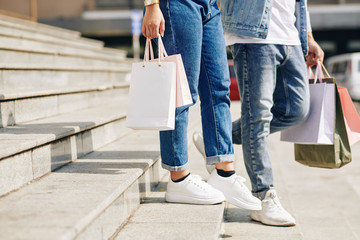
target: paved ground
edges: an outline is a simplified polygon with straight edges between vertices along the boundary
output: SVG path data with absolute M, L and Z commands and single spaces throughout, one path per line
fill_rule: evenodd
M 281 135 L 275 134 L 269 137 L 269 149 L 274 171 L 275 185 L 283 205 L 297 220 L 297 226 L 293 227 L 276 227 L 266 226 L 253 221 L 249 218 L 250 212 L 233 207 L 235 206 L 228 205 L 225 211 L 225 219 L 223 239 L 270 240 L 295 240 L 299 239 L 310 240 L 336 240 L 340 239 L 349 240 L 360 240 L 360 143 L 355 144 L 352 149 L 353 162 L 340 169 L 324 169 L 307 167 L 295 162 L 293 154 L 293 144 L 279 141 Z M 241 146 L 236 146 L 235 149 L 238 161 L 237 164 L 237 171 L 247 177 L 243 163 Z M 235 102 L 232 106 L 232 112 L 234 117 L 239 116 L 239 103 Z M 358 110 L 360 110 L 360 105 L 357 101 L 356 105 Z
M 224 216 L 224 223 L 220 226 L 223 210 L 222 205 L 203 206 L 180 204 L 169 204 L 164 202 L 164 193 L 166 189 L 166 177 L 152 196 L 148 198 L 115 239 L 199 239 L 218 239 L 218 228 L 221 227 L 220 239 L 249 240 L 349 240 L 360 240 L 360 142 L 353 147 L 353 162 L 340 169 L 324 169 L 307 167 L 295 162 L 293 155 L 293 144 L 279 141 L 279 133 L 269 137 L 269 148 L 274 170 L 275 185 L 283 206 L 297 219 L 297 227 L 276 227 L 268 226 L 252 221 L 249 216 L 251 212 L 226 204 Z M 189 153 L 190 171 L 201 176 L 205 179 L 208 177 L 203 158 L 197 151 L 191 141 L 191 134 L 196 130 L 201 130 L 198 103 L 195 107 L 191 108 L 189 125 Z M 241 146 L 235 146 L 237 172 L 244 177 L 248 178 L 244 168 Z M 240 116 L 240 102 L 232 102 L 232 109 L 233 118 Z M 245 182 L 250 188 L 250 181 Z

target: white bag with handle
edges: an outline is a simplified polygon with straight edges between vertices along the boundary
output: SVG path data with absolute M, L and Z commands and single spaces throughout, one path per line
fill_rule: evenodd
M 133 129 L 150 130 L 173 130 L 175 126 L 176 82 L 176 64 L 173 62 L 163 62 L 161 57 L 163 54 L 160 47 L 158 52 L 159 59 L 155 62 L 150 62 L 153 57 L 153 53 L 151 45 L 151 40 L 147 39 L 145 48 L 144 61 L 137 63 L 133 63 L 132 68 L 130 86 L 129 99 L 126 122 L 126 126 Z M 149 51 L 150 53 L 151 59 L 149 59 Z
M 176 63 L 177 78 L 176 81 L 176 107 L 179 107 L 191 104 L 193 103 L 191 94 L 187 78 L 182 59 L 181 54 L 176 54 L 168 56 L 162 41 L 160 37 L 158 40 L 158 47 L 161 48 L 161 51 L 163 55 L 161 56 L 163 62 L 172 62 Z M 157 59 L 155 59 L 151 61 L 157 61 Z
M 310 92 L 310 113 L 308 119 L 302 123 L 281 132 L 281 141 L 287 141 L 302 144 L 328 144 L 330 145 L 334 143 L 335 119 L 335 84 L 330 82 L 327 83 L 323 81 L 321 70 L 321 66 L 320 63 L 317 67 L 315 75 L 314 82 L 309 84 Z

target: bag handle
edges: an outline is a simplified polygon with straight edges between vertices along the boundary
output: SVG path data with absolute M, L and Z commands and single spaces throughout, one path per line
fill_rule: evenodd
M 149 61 L 154 59 L 153 47 L 152 46 L 151 39 L 147 38 L 145 48 L 144 58 L 143 63 L 143 67 L 145 67 L 145 62 L 149 62 Z M 161 54 L 163 54 L 161 47 L 158 47 L 158 53 L 159 57 L 158 60 L 159 68 L 161 65 Z M 161 42 L 162 43 L 160 36 L 160 33 L 159 35 L 159 39 Z M 149 51 L 150 53 L 150 60 L 149 57 Z M 165 52 L 165 49 L 164 50 Z
M 325 72 L 327 76 L 325 77 L 331 78 L 328 72 L 323 64 L 323 63 L 318 62 L 315 73 L 314 80 L 314 84 L 316 84 L 318 79 L 319 79 L 320 84 L 321 82 L 322 84 L 324 75 L 322 71 L 323 69 L 324 71 Z
M 154 59 L 154 57 L 153 48 L 151 43 L 151 39 L 147 38 L 146 41 L 145 49 L 144 54 L 144 61 L 146 61 L 146 62 L 153 59 Z M 149 52 L 150 54 L 150 60 L 149 58 Z
M 310 79 L 315 78 L 314 74 L 311 68 L 312 67 L 309 67 L 307 68 L 308 72 L 308 78 Z
M 158 43 L 159 47 L 161 52 L 160 57 L 168 57 L 168 55 L 166 51 L 162 40 L 160 35 L 159 34 Z

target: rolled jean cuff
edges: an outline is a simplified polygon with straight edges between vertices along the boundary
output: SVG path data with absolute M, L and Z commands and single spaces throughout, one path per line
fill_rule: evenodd
M 170 171 L 182 171 L 187 169 L 188 167 L 188 163 L 185 164 L 181 166 L 170 166 L 164 163 L 162 163 L 162 168 L 167 170 Z
M 260 199 L 261 200 L 263 200 L 264 199 L 267 192 L 268 191 L 272 189 L 274 189 L 274 187 L 270 187 L 269 189 L 264 190 L 260 192 L 252 193 L 253 195 L 254 196 Z
M 206 157 L 206 161 L 207 165 L 212 165 L 216 163 L 227 162 L 234 162 L 235 160 L 234 154 L 230 154 L 228 155 L 221 155 Z

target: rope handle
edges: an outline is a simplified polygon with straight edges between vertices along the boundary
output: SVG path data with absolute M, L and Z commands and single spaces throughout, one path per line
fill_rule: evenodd
M 323 71 L 324 69 L 324 73 L 325 72 L 327 76 L 325 77 L 331 78 L 330 74 L 328 72 L 323 64 L 323 63 L 318 62 L 315 73 L 314 80 L 314 84 L 318 82 L 317 81 L 319 78 L 319 82 L 322 83 L 323 81 L 324 76 Z M 312 72 L 310 68 L 309 70 L 311 72 Z

